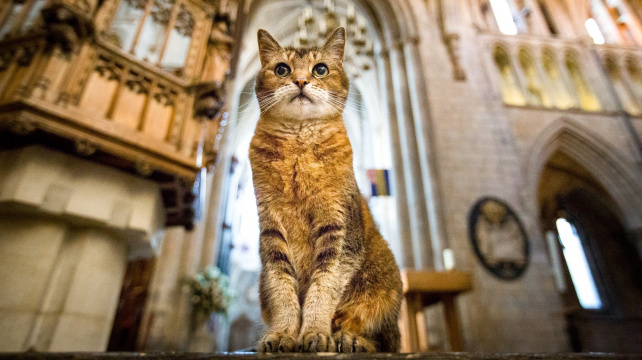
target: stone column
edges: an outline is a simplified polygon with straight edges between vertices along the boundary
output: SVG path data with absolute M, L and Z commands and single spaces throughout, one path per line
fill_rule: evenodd
M 445 223 L 442 216 L 441 195 L 437 170 L 438 166 L 435 154 L 435 143 L 432 125 L 432 118 L 428 106 L 429 100 L 426 87 L 419 47 L 419 38 L 412 38 L 405 42 L 404 50 L 408 83 L 410 89 L 409 93 L 411 98 L 415 129 L 415 135 L 417 140 L 421 170 L 429 228 L 430 238 L 425 241 L 430 241 L 433 267 L 438 270 L 443 270 L 442 250 L 448 243 L 444 229 Z
M 421 165 L 422 161 L 417 141 L 417 135 L 406 66 L 405 55 L 403 49 L 403 43 L 396 43 L 391 52 L 391 63 L 393 70 L 393 87 L 396 103 L 396 114 L 400 137 L 403 157 L 406 193 L 408 202 L 408 208 L 411 227 L 411 235 L 414 251 L 414 262 L 416 268 L 430 269 L 434 267 L 426 202 L 426 197 L 423 185 Z
M 397 112 L 394 98 L 392 74 L 395 71 L 391 68 L 390 53 L 384 50 L 379 57 L 385 78 L 382 81 L 385 85 L 383 97 L 384 96 L 389 100 L 387 105 L 389 116 L 391 141 L 392 145 L 394 174 L 392 186 L 395 192 L 395 198 L 397 203 L 398 221 L 398 226 L 400 238 L 397 240 L 400 244 L 401 256 L 401 267 L 410 268 L 415 268 L 415 263 L 413 253 L 412 233 L 409 213 L 410 209 L 406 191 L 406 176 L 404 158 L 404 154 L 402 150 L 402 137 L 406 134 L 401 134 L 397 120 Z M 394 241 L 392 238 L 387 241 Z
M 34 146 L 0 153 L 0 167 L 3 171 L 0 180 L 0 320 L 0 351 L 106 351 L 129 256 L 154 256 L 157 241 L 162 234 L 159 230 L 165 222 L 157 183 L 38 146 Z

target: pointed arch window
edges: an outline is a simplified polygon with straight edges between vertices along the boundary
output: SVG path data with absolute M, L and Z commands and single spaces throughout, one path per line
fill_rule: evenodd
M 113 44 L 143 60 L 160 67 L 164 70 L 178 75 L 182 75 L 191 43 L 195 22 L 194 17 L 185 4 L 183 0 L 121 0 L 110 29 L 105 38 Z
M 504 49 L 499 46 L 495 48 L 494 55 L 494 60 L 501 77 L 501 84 L 502 96 L 504 103 L 511 105 L 516 105 L 521 106 L 526 104 L 526 102 L 515 73 L 508 56 Z
M 631 90 L 626 82 L 623 78 L 620 68 L 616 61 L 612 57 L 607 57 L 605 63 L 606 69 L 620 102 L 625 111 L 632 115 L 640 115 L 640 109 L 635 102 Z
M 566 59 L 566 67 L 578 99 L 580 103 L 580 107 L 584 110 L 591 111 L 597 111 L 601 110 L 601 105 L 591 88 L 590 88 L 583 75 L 578 62 L 571 54 L 567 54 Z
M 38 21 L 40 18 L 41 11 L 48 0 L 14 0 L 14 1 L 0 8 L 0 40 L 8 36 L 23 34 L 38 27 Z
M 554 56 L 548 51 L 544 51 L 542 55 L 542 62 L 549 85 L 552 92 L 552 99 L 555 107 L 562 109 L 567 109 L 577 107 L 577 105 L 570 93 L 569 89 L 562 76 L 557 62 Z
M 539 106 L 552 107 L 552 102 L 550 96 L 546 91 L 540 73 L 529 53 L 523 49 L 519 53 L 519 60 L 526 82 L 526 86 L 528 101 L 531 105 Z

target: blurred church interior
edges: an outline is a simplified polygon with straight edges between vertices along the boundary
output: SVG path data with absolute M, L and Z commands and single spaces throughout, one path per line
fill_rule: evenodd
M 380 229 L 408 277 L 403 317 L 404 351 L 537 352 L 642 352 L 642 0 L 8 0 L 0 2 L 0 352 L 42 351 L 175 351 L 204 352 L 252 349 L 263 332 L 258 295 L 258 222 L 247 149 L 260 111 L 252 89 L 259 66 L 256 32 L 266 28 L 282 45 L 318 46 L 337 25 L 347 28 L 345 68 L 352 84 L 344 115 L 354 152 L 355 176 Z M 226 280 L 231 298 L 225 312 L 196 316 L 194 293 L 186 279 L 199 278 L 207 268 Z

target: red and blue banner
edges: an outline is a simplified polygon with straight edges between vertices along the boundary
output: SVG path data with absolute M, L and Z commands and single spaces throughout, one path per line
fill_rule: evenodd
M 390 187 L 389 174 L 389 170 L 385 169 L 372 169 L 367 171 L 367 175 L 371 185 L 371 196 L 391 196 Z

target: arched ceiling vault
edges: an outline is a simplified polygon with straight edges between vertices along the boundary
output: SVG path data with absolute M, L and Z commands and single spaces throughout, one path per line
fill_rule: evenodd
M 244 28 L 238 33 L 236 71 L 234 72 L 242 83 L 247 83 L 247 74 L 256 72 L 258 68 L 254 61 L 258 56 L 256 46 L 256 32 L 261 28 L 268 30 L 280 41 L 287 43 L 291 41 L 297 29 L 298 24 L 297 19 L 303 7 L 309 4 L 311 0 L 249 0 L 242 7 L 246 10 L 239 16 L 239 25 Z M 352 0 L 357 12 L 365 17 L 367 30 L 374 42 L 375 48 L 375 53 L 392 48 L 401 41 L 410 38 L 415 38 L 417 33 L 414 18 L 405 1 L 379 0 Z M 342 4 L 346 4 L 349 0 L 336 0 L 338 11 Z

